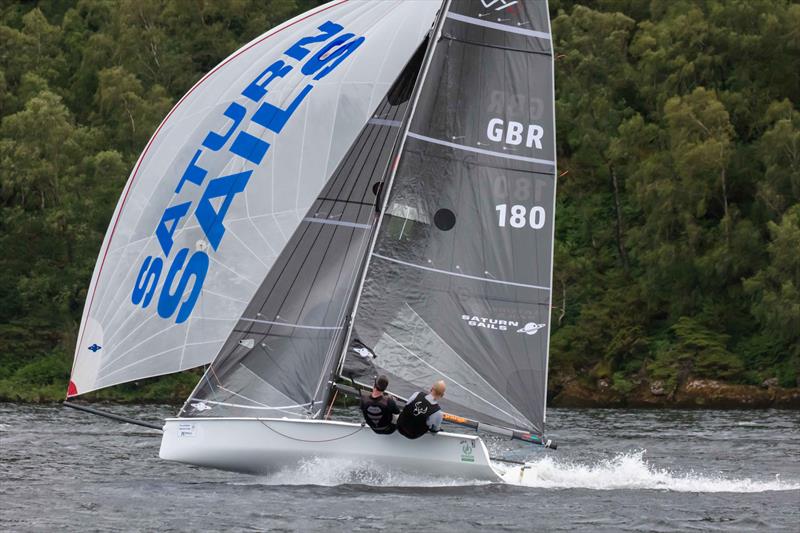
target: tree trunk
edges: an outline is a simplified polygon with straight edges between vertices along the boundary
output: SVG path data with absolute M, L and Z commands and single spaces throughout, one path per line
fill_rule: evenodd
M 616 217 L 615 231 L 617 247 L 619 252 L 625 274 L 629 274 L 629 262 L 627 252 L 623 241 L 624 227 L 621 206 L 619 191 L 619 184 L 614 165 L 610 164 L 608 166 L 612 180 Z

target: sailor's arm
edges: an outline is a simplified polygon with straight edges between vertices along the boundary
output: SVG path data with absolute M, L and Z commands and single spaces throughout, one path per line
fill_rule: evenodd
M 442 421 L 443 421 L 443 410 L 439 410 L 434 413 L 428 416 L 427 421 L 428 426 L 431 431 L 436 432 L 440 431 Z

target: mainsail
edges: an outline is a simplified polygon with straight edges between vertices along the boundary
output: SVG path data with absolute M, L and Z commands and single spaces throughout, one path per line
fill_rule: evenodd
M 92 277 L 82 319 L 68 397 L 111 385 L 190 368 L 211 362 L 318 195 L 424 37 L 438 7 L 437 2 L 391 0 L 382 2 L 337 0 L 290 20 L 242 47 L 200 80 L 176 105 L 157 130 L 137 162 L 115 210 Z
M 551 294 L 556 171 L 553 96 L 553 57 L 546 1 L 452 0 L 434 52 L 429 75 L 423 80 L 375 246 L 370 256 L 353 326 L 359 341 L 375 352 L 372 367 L 358 375 L 351 371 L 352 350 L 344 362 L 344 375 L 368 385 L 376 372 L 389 375 L 391 392 L 403 397 L 428 388 L 434 380 L 443 378 L 449 384 L 443 408 L 456 414 L 541 435 L 544 429 Z

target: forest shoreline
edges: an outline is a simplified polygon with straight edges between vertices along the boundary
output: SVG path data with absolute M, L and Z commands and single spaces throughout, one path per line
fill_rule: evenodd
M 772 384 L 750 385 L 703 379 L 690 379 L 670 391 L 657 381 L 651 382 L 643 381 L 634 389 L 625 394 L 617 392 L 602 380 L 593 385 L 573 376 L 555 378 L 548 392 L 548 407 L 585 408 L 697 409 L 779 409 L 800 410 L 800 387 L 786 388 Z M 150 383 L 134 385 L 119 391 L 112 390 L 81 396 L 80 400 L 93 403 L 142 404 L 160 404 L 181 405 L 190 392 L 182 385 L 171 391 L 159 386 L 158 393 Z M 60 403 L 63 399 L 49 387 L 34 388 L 23 391 L 0 390 L 0 402 L 43 405 Z

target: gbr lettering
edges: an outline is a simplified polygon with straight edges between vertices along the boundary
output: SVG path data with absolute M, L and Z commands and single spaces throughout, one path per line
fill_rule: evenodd
M 508 145 L 517 146 L 523 143 L 523 139 L 526 147 L 531 148 L 542 149 L 542 138 L 544 134 L 544 129 L 540 126 L 536 124 L 529 124 L 526 132 L 526 128 L 521 122 L 511 121 L 506 122 L 502 119 L 498 118 L 491 118 L 488 124 L 486 133 L 489 140 L 496 142 L 502 142 Z

